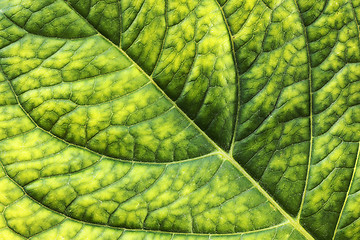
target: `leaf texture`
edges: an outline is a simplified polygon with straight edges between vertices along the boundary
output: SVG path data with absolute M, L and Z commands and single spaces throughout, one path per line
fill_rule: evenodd
M 360 239 L 360 162 L 360 36 L 359 32 L 360 0 L 204 0 L 200 1 L 144 0 L 135 1 L 99 0 L 0 0 L 0 239 L 179 239 Z

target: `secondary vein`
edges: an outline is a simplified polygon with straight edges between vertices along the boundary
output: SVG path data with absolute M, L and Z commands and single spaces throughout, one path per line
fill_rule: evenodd
M 332 240 L 334 240 L 336 236 L 337 230 L 338 229 L 341 218 L 346 205 L 347 201 L 351 188 L 352 184 L 354 180 L 358 163 L 360 152 L 360 141 L 359 144 L 357 154 L 353 171 L 349 186 L 347 191 L 346 195 L 342 208 L 340 212 L 336 226 L 334 232 Z
M 296 219 L 299 222 L 304 203 L 306 194 L 307 187 L 309 179 L 312 155 L 313 143 L 313 101 L 312 80 L 312 76 L 311 71 L 312 71 L 310 59 L 310 54 L 309 43 L 307 34 L 305 24 L 301 16 L 301 13 L 298 5 L 296 0 L 294 0 L 294 2 L 298 11 L 299 17 L 300 18 L 303 29 L 304 36 L 305 40 L 306 50 L 308 61 L 308 68 L 309 90 L 309 118 L 310 122 L 309 126 L 310 130 L 310 139 L 309 150 L 308 161 L 307 170 L 304 189 L 300 206 L 298 214 Z

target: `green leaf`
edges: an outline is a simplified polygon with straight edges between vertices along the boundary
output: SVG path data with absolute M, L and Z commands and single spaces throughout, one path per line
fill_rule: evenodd
M 204 0 L 200 1 L 146 0 L 133 1 L 127 0 L 0 0 L 0 239 L 119 239 L 123 240 L 154 239 L 182 240 L 189 239 L 243 239 L 360 239 L 360 36 L 359 32 L 360 0 Z

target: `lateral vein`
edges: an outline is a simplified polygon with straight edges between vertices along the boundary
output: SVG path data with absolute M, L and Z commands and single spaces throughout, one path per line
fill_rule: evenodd
M 344 200 L 342 208 L 340 212 L 336 226 L 334 232 L 332 240 L 334 240 L 336 236 L 337 230 L 338 229 L 341 218 L 346 205 L 347 201 L 351 188 L 353 181 L 354 180 L 357 167 L 360 153 L 360 141 L 359 144 L 357 154 L 353 171 L 349 186 L 347 191 L 346 196 Z
M 310 51 L 309 47 L 308 38 L 304 21 L 301 17 L 301 13 L 298 5 L 296 1 L 297 0 L 294 0 L 294 2 L 298 11 L 300 20 L 303 28 L 304 36 L 305 40 L 306 50 L 308 61 L 308 68 L 309 90 L 309 100 L 310 104 L 309 108 L 310 132 L 310 137 L 309 152 L 307 170 L 304 189 L 300 206 L 299 211 L 297 217 L 297 222 L 299 222 L 304 203 L 306 194 L 307 187 L 309 179 L 311 163 L 312 156 L 313 142 L 313 101 L 312 80 L 312 76 L 311 71 L 312 71 L 310 59 Z

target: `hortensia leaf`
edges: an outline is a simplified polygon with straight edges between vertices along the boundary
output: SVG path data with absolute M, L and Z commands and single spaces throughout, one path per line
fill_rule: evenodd
M 62 0 L 0 0 L 0 239 L 8 240 L 27 239 L 35 240 L 50 239 L 190 240 L 311 239 L 360 239 L 360 44 L 359 40 L 360 0 L 352 0 Z

